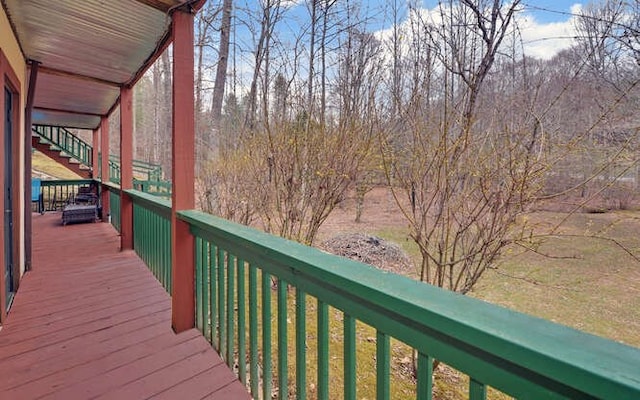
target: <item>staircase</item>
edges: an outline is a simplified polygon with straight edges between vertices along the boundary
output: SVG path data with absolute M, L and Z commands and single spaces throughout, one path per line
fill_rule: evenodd
M 80 176 L 86 179 L 91 178 L 92 152 L 92 147 L 81 139 L 64 128 L 38 125 L 32 125 L 32 147 L 36 149 Z
M 32 125 L 32 147 L 36 149 L 87 180 L 92 177 L 92 146 L 63 127 L 39 125 Z M 162 181 L 162 169 L 160 165 L 153 164 L 138 160 L 133 160 L 133 168 L 134 174 L 139 180 L 152 181 Z M 120 183 L 120 162 L 119 157 L 110 154 L 109 159 L 110 180 L 115 183 Z

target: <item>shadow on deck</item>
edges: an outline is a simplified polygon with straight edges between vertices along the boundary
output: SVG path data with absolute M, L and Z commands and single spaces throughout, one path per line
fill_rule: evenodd
M 0 398 L 15 399 L 82 399 L 86 398 L 141 399 L 198 399 L 205 398 L 234 399 L 251 398 L 246 390 L 198 331 L 194 329 L 175 335 L 171 328 L 170 298 L 133 251 L 120 252 L 117 232 L 109 224 L 99 223 L 62 226 L 59 212 L 33 216 L 33 271 L 25 275 L 0 336 Z

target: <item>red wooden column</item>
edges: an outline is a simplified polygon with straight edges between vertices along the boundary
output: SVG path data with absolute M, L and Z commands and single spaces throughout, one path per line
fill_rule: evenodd
M 99 152 L 100 138 L 99 134 L 100 132 L 98 128 L 95 128 L 92 133 L 92 166 L 91 164 L 92 170 L 92 178 L 98 180 L 99 162 Z
M 177 218 L 177 211 L 195 208 L 194 179 L 195 168 L 194 83 L 194 51 L 193 44 L 194 36 L 193 23 L 194 19 L 191 13 L 176 11 L 172 16 L 173 66 L 173 74 L 172 115 L 173 119 L 172 136 L 172 209 L 171 214 L 172 234 L 171 238 L 172 254 L 172 278 L 173 282 L 172 305 L 172 325 L 176 333 L 195 327 L 194 276 L 195 259 L 194 252 L 194 239 L 190 232 L 189 225 Z
M 102 183 L 110 183 L 109 156 L 109 125 L 107 117 L 102 117 L 100 124 L 100 151 L 102 155 L 100 161 L 100 179 Z M 101 193 L 102 217 L 103 222 L 107 222 L 110 211 L 110 198 L 109 191 L 103 186 Z
M 120 178 L 121 194 L 121 250 L 128 250 L 133 249 L 133 204 L 131 199 L 123 190 L 132 189 L 133 173 L 132 167 L 133 153 L 133 111 L 132 96 L 133 92 L 132 88 L 124 87 L 121 88 L 120 103 L 120 170 L 121 174 Z

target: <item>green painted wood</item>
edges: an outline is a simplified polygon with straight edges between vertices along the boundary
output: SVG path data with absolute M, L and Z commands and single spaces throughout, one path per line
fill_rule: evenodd
M 211 342 L 211 332 L 212 328 L 211 311 L 211 289 L 210 291 L 211 278 L 210 271 L 211 273 L 209 253 L 210 243 L 204 239 L 200 250 L 200 257 L 202 261 L 202 280 L 203 302 L 203 310 L 204 308 L 203 316 L 205 321 L 203 334 L 205 338 Z
M 237 278 L 238 298 L 237 302 L 238 312 L 238 358 L 239 362 L 238 375 L 241 382 L 246 385 L 247 383 L 247 378 L 246 343 L 247 334 L 246 329 L 246 292 L 245 288 L 246 282 L 246 275 L 245 262 L 242 258 L 238 258 L 237 263 Z
M 318 337 L 317 356 L 317 364 L 318 400 L 329 400 L 329 328 L 328 305 L 322 301 L 318 299 L 317 304 L 317 333 Z
M 226 313 L 227 325 L 227 365 L 233 367 L 234 363 L 235 347 L 235 280 L 236 260 L 235 256 L 228 254 L 227 277 L 227 303 Z
M 569 328 L 437 288 L 400 276 L 383 272 L 369 266 L 335 256 L 197 211 L 179 212 L 179 218 L 189 223 L 193 232 L 218 241 L 231 251 L 253 263 L 257 263 L 268 273 L 283 279 L 312 296 L 330 304 L 422 352 L 442 361 L 486 384 L 519 398 L 605 398 L 612 392 L 620 398 L 640 398 L 640 383 L 636 375 L 640 367 L 640 350 Z
M 93 149 L 92 145 L 75 135 L 64 127 L 41 125 L 32 125 L 32 132 L 39 136 L 40 143 L 45 143 L 53 149 L 58 151 L 76 160 L 87 167 L 92 167 Z M 157 181 L 153 184 L 145 184 L 148 186 L 157 186 L 160 193 L 167 185 L 171 186 L 169 182 L 162 181 L 162 168 L 160 165 L 138 160 L 133 160 L 132 165 L 133 171 L 138 175 L 146 175 L 148 181 Z M 109 155 L 109 161 L 110 177 L 118 184 L 120 180 L 120 161 L 118 155 Z M 103 156 L 99 152 L 99 159 Z
M 217 293 L 217 248 L 214 243 L 210 243 L 208 251 L 210 288 L 209 289 L 210 293 L 209 297 L 210 301 L 211 327 L 212 325 L 210 341 L 215 349 L 219 350 L 218 311 L 218 306 L 217 302 L 218 298 Z
M 344 400 L 356 400 L 356 384 L 357 380 L 356 369 L 356 320 L 348 314 L 344 314 L 343 319 L 343 338 L 344 376 Z
M 278 346 L 277 350 L 278 354 L 278 397 L 281 399 L 288 399 L 288 350 L 287 313 L 287 282 L 280 279 L 277 282 L 277 340 Z
M 216 250 L 217 252 L 217 288 L 218 302 L 217 306 L 218 314 L 218 351 L 223 359 L 227 357 L 226 348 L 226 338 L 227 334 L 226 325 L 226 310 L 225 285 L 226 256 L 225 251 L 219 245 Z
M 431 400 L 433 393 L 433 359 L 427 355 L 418 352 L 417 367 L 417 400 Z
M 203 326 L 203 284 L 202 279 L 203 261 L 201 257 L 202 239 L 197 237 L 195 239 L 195 253 L 196 257 L 195 264 L 196 269 L 195 274 L 195 287 L 196 309 L 195 308 L 196 316 L 196 326 L 202 333 L 204 329 Z
M 41 190 L 43 201 L 44 211 L 60 211 L 67 203 L 67 202 L 72 200 L 79 191 L 80 186 L 85 186 L 96 185 L 95 181 L 88 179 L 79 179 L 77 180 L 41 180 Z
M 250 391 L 253 398 L 258 398 L 259 392 L 259 380 L 258 365 L 259 361 L 258 354 L 258 313 L 257 308 L 258 298 L 257 287 L 258 289 L 257 269 L 254 265 L 249 264 L 249 332 L 250 368 Z
M 262 294 L 262 347 L 263 391 L 263 399 L 270 399 L 272 394 L 272 341 L 271 288 L 271 279 L 269 274 L 262 270 L 262 286 L 261 290 Z
M 133 232 L 134 249 L 136 253 L 145 263 L 156 278 L 170 295 L 170 274 L 171 264 L 170 257 L 162 257 L 162 253 L 166 251 L 165 249 L 170 248 L 170 224 L 169 220 L 156 212 L 158 208 L 146 208 L 146 202 L 134 201 L 133 207 L 134 211 Z M 195 282 L 200 286 L 200 290 L 196 289 L 197 305 L 196 310 L 201 314 L 196 316 L 198 328 L 203 329 L 202 302 L 202 298 L 204 294 L 201 289 L 201 283 Z M 195 252 L 198 253 L 201 243 L 197 242 Z M 202 272 L 197 272 L 196 278 L 200 277 Z M 112 212 L 114 209 L 113 202 L 111 206 Z M 119 205 L 115 209 L 119 212 Z
M 486 386 L 480 382 L 471 377 L 469 384 L 469 400 L 485 400 L 487 395 Z
M 134 203 L 152 211 L 160 216 L 169 220 L 171 217 L 171 201 L 146 193 L 134 189 L 124 190 L 132 199 Z
M 110 213 L 111 223 L 117 232 L 121 232 L 121 223 L 120 225 L 121 217 L 120 197 L 119 193 L 114 193 L 116 192 L 110 190 Z
M 306 381 L 306 341 L 307 337 L 306 330 L 306 294 L 298 288 L 296 288 L 296 400 L 306 400 L 307 396 Z
M 389 336 L 378 330 L 376 334 L 376 400 L 389 400 L 390 396 L 390 340 Z

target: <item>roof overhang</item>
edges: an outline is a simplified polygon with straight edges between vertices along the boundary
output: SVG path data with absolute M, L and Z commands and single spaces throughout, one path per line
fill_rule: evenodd
M 102 116 L 108 116 L 118 102 L 121 87 L 132 86 L 167 46 L 170 40 L 171 13 L 178 8 L 187 7 L 197 11 L 202 5 L 204 0 L 57 0 L 53 1 L 31 0 L 1 0 L 24 55 L 31 65 L 35 62 L 39 64 L 37 82 L 33 104 L 33 123 L 55 125 L 87 129 L 97 129 Z

